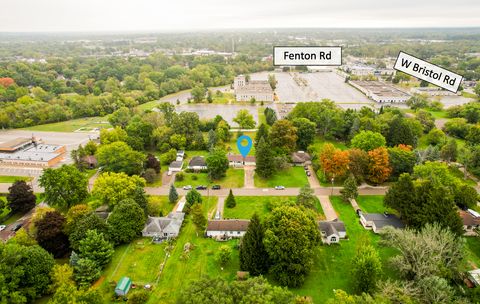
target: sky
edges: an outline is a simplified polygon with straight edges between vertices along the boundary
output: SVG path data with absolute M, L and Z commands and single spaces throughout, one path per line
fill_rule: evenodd
M 193 30 L 258 28 L 366 28 L 419 27 L 480 27 L 480 0 L 474 0 L 338 0 L 183 0 L 18 0 L 0 0 L 0 32 L 73 32 L 112 31 L 160 31 Z

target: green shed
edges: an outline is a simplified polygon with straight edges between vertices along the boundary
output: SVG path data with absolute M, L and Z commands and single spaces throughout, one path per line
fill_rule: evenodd
M 118 283 L 117 284 L 115 290 L 115 294 L 118 296 L 123 296 L 127 295 L 128 292 L 131 287 L 132 283 L 131 279 L 127 277 L 122 277 Z

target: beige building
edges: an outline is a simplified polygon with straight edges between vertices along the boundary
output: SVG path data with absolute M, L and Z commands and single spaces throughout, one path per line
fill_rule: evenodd
M 379 103 L 403 103 L 407 101 L 410 97 L 410 95 L 397 88 L 390 84 L 384 82 L 376 81 L 348 81 L 351 85 L 359 90 L 363 93 L 369 98 Z
M 453 92 L 448 91 L 438 87 L 413 87 L 415 88 L 411 88 L 410 92 L 412 93 L 421 94 L 426 94 L 429 96 L 453 96 L 460 95 L 460 93 L 457 94 Z
M 41 167 L 50 167 L 54 166 L 64 159 L 66 148 L 65 146 L 48 144 L 38 142 L 35 138 L 19 138 L 5 142 L 0 143 L 0 165 L 5 166 Z
M 274 93 L 268 81 L 266 80 L 253 80 L 247 81 L 245 75 L 241 75 L 234 78 L 234 86 L 235 96 L 237 101 L 249 101 L 253 99 L 257 101 L 274 101 Z

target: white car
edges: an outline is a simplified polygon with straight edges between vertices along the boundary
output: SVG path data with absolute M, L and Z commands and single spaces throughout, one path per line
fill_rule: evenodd
M 183 186 L 183 190 L 191 190 L 192 188 L 192 186 L 190 185 L 185 185 L 187 186 Z
M 3 231 L 6 227 L 6 225 L 0 225 L 0 231 Z
M 275 189 L 278 190 L 283 190 L 286 188 L 283 186 L 275 186 Z

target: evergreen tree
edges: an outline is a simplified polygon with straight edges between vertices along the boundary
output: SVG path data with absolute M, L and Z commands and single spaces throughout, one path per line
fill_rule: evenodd
M 396 146 L 400 144 L 409 145 L 415 148 L 417 141 L 417 139 L 413 130 L 410 125 L 406 121 L 403 117 L 397 116 L 391 121 L 388 133 L 386 138 L 388 146 Z
M 256 276 L 268 272 L 269 262 L 268 255 L 265 249 L 263 241 L 264 237 L 264 229 L 256 212 L 252 217 L 246 232 L 241 242 L 239 255 L 240 257 L 240 270 L 249 271 L 250 275 Z
M 457 157 L 458 153 L 457 144 L 456 140 L 452 138 L 442 147 L 440 151 L 440 155 L 442 159 L 448 162 L 455 161 Z
M 267 144 L 263 136 L 259 141 L 258 146 L 256 150 L 256 168 L 255 170 L 258 175 L 263 178 L 267 178 L 273 175 L 274 171 L 274 161 L 271 147 Z
M 229 208 L 234 208 L 236 205 L 235 197 L 234 196 L 231 189 L 230 188 L 229 194 L 225 202 L 226 206 Z
M 208 132 L 208 148 L 209 150 L 213 150 L 217 144 L 218 141 L 216 132 L 212 129 Z
M 169 202 L 171 203 L 175 203 L 178 199 L 178 194 L 176 189 L 174 185 L 173 184 L 170 186 L 169 195 Z
M 296 197 L 296 201 L 297 205 L 302 206 L 306 208 L 314 209 L 315 207 L 315 197 L 313 189 L 307 184 L 308 185 L 306 185 L 300 189 L 299 195 Z
M 343 200 L 346 202 L 350 201 L 352 199 L 356 199 L 358 195 L 358 189 L 356 181 L 353 175 L 350 175 L 345 181 L 343 185 L 343 189 L 340 190 L 341 195 Z
M 96 281 L 101 275 L 101 271 L 100 267 L 96 263 L 96 262 L 91 260 L 87 258 L 80 258 L 77 263 L 73 266 L 74 270 L 74 277 L 77 282 L 81 287 L 85 287 L 89 286 L 92 282 Z
M 97 263 L 98 266 L 103 267 L 110 262 L 114 252 L 113 245 L 105 239 L 103 233 L 99 233 L 95 230 L 90 230 L 86 232 L 86 236 L 80 243 L 79 249 L 81 258 L 87 258 Z
M 197 203 L 195 203 L 191 209 L 191 211 L 193 222 L 197 228 L 198 231 L 203 231 L 205 228 L 207 223 L 207 219 L 203 213 L 203 209 L 201 204 Z
M 268 127 L 266 124 L 262 123 L 259 128 L 256 134 L 254 146 L 257 148 L 259 142 L 261 138 L 262 138 L 267 141 L 269 133 L 268 131 Z
M 353 270 L 352 270 L 354 281 L 354 288 L 358 294 L 365 293 L 372 293 L 376 287 L 377 281 L 381 277 L 382 267 L 381 261 L 377 252 L 374 247 L 370 245 L 366 245 L 359 248 L 357 254 L 353 260 Z

